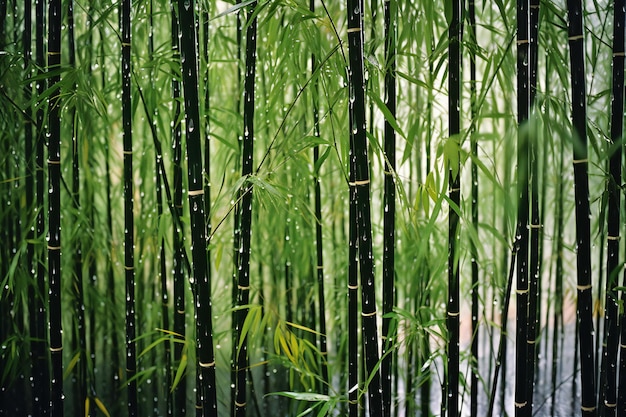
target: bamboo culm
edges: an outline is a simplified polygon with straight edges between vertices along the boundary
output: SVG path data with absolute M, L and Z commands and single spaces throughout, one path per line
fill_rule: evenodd
M 383 315 L 382 332 L 383 338 L 381 368 L 381 374 L 384 417 L 392 416 L 392 372 L 394 365 L 394 344 L 397 324 L 388 315 L 393 312 L 395 301 L 395 229 L 396 193 L 394 176 L 396 167 L 396 157 L 395 153 L 396 143 L 395 131 L 389 120 L 385 119 L 384 128 L 384 140 L 385 162 L 384 172 L 383 231 L 384 240 L 383 257 Z M 396 118 L 396 10 L 397 4 L 395 0 L 385 0 L 384 5 L 385 52 L 386 61 L 385 86 L 386 105 L 392 117 Z
M 617 277 L 619 268 L 620 212 L 621 200 L 620 185 L 622 181 L 621 165 L 622 161 L 622 146 L 614 146 L 609 162 L 608 202 L 607 247 L 607 286 L 606 293 L 615 295 L 614 288 L 618 281 Z M 626 4 L 625 0 L 615 0 L 613 9 L 614 17 L 612 76 L 613 84 L 612 89 L 610 139 L 611 145 L 620 143 L 623 133 L 624 93 L 624 59 L 625 45 L 624 22 L 626 18 L 625 8 Z M 616 335 L 616 339 L 621 339 L 621 344 L 615 341 L 615 348 L 620 347 L 619 356 L 619 378 L 617 382 L 617 413 L 618 417 L 626 416 L 626 384 L 626 323 L 622 322 L 619 335 Z M 626 294 L 622 291 L 622 304 L 626 299 Z M 614 285 L 609 287 L 609 281 Z
M 583 8 L 580 0 L 568 0 L 568 29 L 571 70 L 572 106 L 572 121 L 574 129 L 573 156 L 575 199 L 577 279 L 577 310 L 579 338 L 581 395 L 581 409 L 583 417 L 596 416 L 594 341 L 594 333 L 592 316 L 593 312 L 591 271 L 590 219 L 587 148 L 587 134 L 585 65 L 583 27 Z
M 451 204 L 449 208 L 448 218 L 448 295 L 446 324 L 448 329 L 446 392 L 442 401 L 448 416 L 455 417 L 459 416 L 459 378 L 460 354 L 459 350 L 460 312 L 459 264 L 457 250 L 458 229 L 459 219 L 458 207 L 460 207 L 460 170 L 458 150 L 454 150 L 456 155 L 448 157 L 448 191 Z M 453 138 L 460 133 L 461 64 L 461 50 L 460 46 L 462 36 L 461 1 L 456 0 L 452 1 L 452 15 L 448 35 L 449 42 L 448 51 L 449 68 L 448 81 L 449 140 L 457 140 Z
M 256 59 L 256 43 L 257 21 L 254 11 L 257 3 L 253 2 L 247 10 L 246 52 L 243 103 L 243 120 L 242 177 L 249 178 L 253 171 L 254 116 Z M 240 209 L 241 213 L 240 221 L 241 227 L 238 274 L 238 306 L 245 306 L 249 304 L 250 281 L 249 277 L 250 269 L 251 232 L 252 216 L 252 194 L 253 190 L 251 182 L 246 182 L 242 193 Z M 244 417 L 246 410 L 246 402 L 248 358 L 246 336 L 242 339 L 239 333 L 238 344 L 232 348 L 237 350 L 237 374 L 235 398 L 235 416 Z M 240 331 L 243 326 L 248 310 L 247 308 L 241 308 L 237 315 L 237 326 Z
M 365 89 L 363 59 L 363 3 L 359 0 L 347 0 L 348 20 L 349 66 L 348 75 L 349 85 L 350 141 L 350 154 L 352 159 L 351 168 L 355 175 L 349 185 L 356 195 L 356 229 L 358 236 L 358 253 L 361 290 L 361 313 L 365 368 L 370 382 L 367 388 L 370 417 L 382 417 L 383 410 L 380 374 L 377 366 L 379 359 L 379 341 L 376 320 L 377 311 L 376 306 L 370 211 L 370 195 L 369 162 L 367 148 L 365 110 Z
M 206 416 L 217 416 L 217 397 L 215 381 L 215 364 L 212 328 L 210 269 L 207 260 L 206 221 L 204 210 L 204 176 L 201 147 L 201 123 L 199 112 L 196 20 L 194 14 L 194 2 L 190 0 L 178 0 L 178 13 L 180 21 L 182 74 L 185 110 L 188 170 L 188 192 L 191 227 L 192 253 L 193 265 L 192 270 L 194 287 L 198 366 L 197 371 L 201 385 L 197 389 L 202 400 L 201 408 Z
M 48 80 L 49 86 L 52 90 L 49 102 L 48 123 L 48 238 L 49 315 L 50 349 L 52 366 L 51 385 L 51 396 L 50 400 L 52 417 L 60 417 L 64 416 L 63 401 L 63 354 L 61 308 L 61 201 L 60 197 L 61 187 L 61 146 L 61 120 L 60 115 L 61 99 L 60 83 L 61 49 L 62 9 L 61 0 L 50 0 L 48 11 L 48 70 L 51 74 Z

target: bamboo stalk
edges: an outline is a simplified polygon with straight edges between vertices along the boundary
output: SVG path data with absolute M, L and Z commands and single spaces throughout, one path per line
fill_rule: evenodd
M 607 308 L 614 303 L 608 301 L 608 297 L 617 297 L 616 285 L 618 281 L 619 263 L 620 216 L 621 196 L 620 184 L 622 183 L 622 147 L 624 103 L 624 59 L 625 45 L 624 22 L 626 17 L 624 0 L 615 0 L 613 10 L 613 43 L 612 76 L 610 141 L 613 151 L 610 155 L 609 166 L 610 175 L 608 182 L 607 256 L 606 280 Z M 619 329 L 608 327 L 615 332 L 614 340 L 607 339 L 608 347 L 615 350 L 615 357 L 617 357 L 619 344 L 619 379 L 614 383 L 610 393 L 615 401 L 618 417 L 626 416 L 626 385 L 626 325 L 622 312 L 621 325 Z M 611 403 L 608 393 L 611 387 L 607 385 L 607 396 L 604 404 L 605 410 L 609 412 Z M 622 304 L 626 299 L 626 294 L 623 290 L 621 296 Z M 617 362 L 614 362 L 613 374 L 617 373 Z M 616 314 L 614 323 L 618 323 L 620 319 Z M 617 389 L 617 397 L 614 396 Z M 605 318 L 608 316 L 608 309 Z
M 127 408 L 129 417 L 138 416 L 137 382 L 135 378 L 136 372 L 135 285 L 134 254 L 134 200 L 132 144 L 131 59 L 131 0 L 123 0 L 120 4 L 120 16 L 122 51 L 121 66 L 122 88 L 123 157 L 124 197 L 124 253 L 125 289 L 126 347 Z
M 596 416 L 594 344 L 592 315 L 593 311 L 592 294 L 591 265 L 589 191 L 587 169 L 588 165 L 587 154 L 587 130 L 585 67 L 583 25 L 583 8 L 580 0 L 568 0 L 568 28 L 572 91 L 572 121 L 574 129 L 573 136 L 573 158 L 576 224 L 577 262 L 577 309 L 579 329 L 580 367 L 581 393 L 581 410 L 583 416 Z
M 382 350 L 381 373 L 384 417 L 392 416 L 392 371 L 394 367 L 396 323 L 389 315 L 393 310 L 395 302 L 395 229 L 396 194 L 394 173 L 396 168 L 396 142 L 395 131 L 389 120 L 385 119 L 384 128 L 384 153 L 385 157 L 384 178 L 384 185 L 383 246 L 383 314 L 382 331 L 383 339 Z M 384 0 L 385 53 L 386 62 L 385 87 L 386 105 L 392 117 L 396 118 L 396 10 L 397 4 L 395 0 Z
M 61 310 L 62 312 L 61 297 L 61 201 L 60 197 L 61 175 L 61 151 L 60 147 L 61 139 L 60 92 L 61 41 L 62 9 L 60 0 L 51 0 L 48 5 L 49 24 L 48 31 L 48 64 L 47 68 L 50 75 L 48 81 L 49 85 L 52 90 L 49 102 L 48 117 L 48 264 L 49 294 L 49 316 L 50 348 L 52 367 L 51 381 L 50 416 L 55 417 L 64 416 L 63 399 L 63 353 Z
M 200 135 L 201 125 L 198 94 L 196 19 L 194 13 L 194 0 L 178 0 L 178 12 L 182 36 L 180 40 L 185 112 L 188 170 L 188 190 L 191 230 L 193 268 L 192 269 L 194 286 L 196 331 L 197 335 L 197 375 L 202 385 L 196 387 L 202 403 L 198 405 L 206 416 L 217 416 L 217 400 L 212 326 L 211 287 L 210 269 L 207 264 L 206 220 L 204 210 L 204 186 L 202 157 Z
M 359 271 L 361 280 L 361 308 L 362 334 L 364 350 L 364 358 L 367 376 L 370 380 L 367 390 L 370 416 L 375 417 L 381 416 L 383 412 L 380 375 L 377 365 L 379 360 L 378 333 L 376 322 L 377 313 L 375 292 L 370 211 L 370 183 L 366 133 L 365 106 L 365 89 L 363 59 L 363 6 L 360 0 L 347 0 L 349 57 L 349 108 L 351 128 L 350 154 L 353 159 L 351 166 L 354 175 L 349 187 L 356 195 L 356 214 L 358 241 Z
M 527 375 L 528 357 L 527 341 L 528 323 L 528 261 L 529 239 L 528 235 L 529 205 L 529 192 L 528 188 L 529 170 L 529 143 L 528 123 L 530 106 L 529 73 L 529 0 L 517 0 L 517 18 L 518 22 L 517 33 L 517 75 L 518 133 L 517 166 L 517 184 L 518 200 L 516 236 L 517 254 L 516 312 L 515 385 L 515 417 L 526 417 L 531 415 L 531 405 L 528 399 Z
M 445 397 L 442 401 L 448 416 L 455 417 L 459 416 L 459 371 L 460 359 L 459 344 L 460 322 L 460 308 L 459 263 L 457 250 L 458 230 L 460 203 L 460 162 L 459 153 L 456 149 L 452 151 L 455 155 L 448 155 L 448 193 L 450 201 L 448 216 L 448 288 L 446 325 L 448 333 L 447 348 L 447 369 Z M 454 0 L 452 4 L 452 11 L 448 34 L 449 43 L 448 48 L 448 64 L 449 68 L 448 81 L 448 109 L 449 117 L 448 122 L 449 140 L 458 140 L 454 138 L 460 133 L 461 62 L 462 63 L 460 46 L 462 37 L 461 1 Z

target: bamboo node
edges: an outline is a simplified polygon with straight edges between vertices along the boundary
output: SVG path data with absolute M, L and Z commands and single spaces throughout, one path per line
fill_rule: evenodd
M 355 290 L 359 288 L 358 284 L 356 285 L 348 285 L 348 289 Z
M 596 407 L 595 406 L 589 407 L 581 406 L 581 409 L 582 411 L 591 412 L 595 411 Z
M 134 270 L 134 266 L 128 266 L 124 265 L 124 269 L 127 270 Z
M 523 289 L 521 290 L 516 290 L 516 294 L 522 295 L 527 293 L 530 291 L 527 289 Z
M 382 171 L 384 172 L 384 175 L 392 176 L 393 174 L 393 172 L 386 170 Z M 388 1 L 390 0 L 385 0 Z
M 127 42 L 123 42 L 121 43 L 122 47 L 130 47 L 131 45 L 131 43 Z
M 536 340 L 534 339 L 532 340 L 527 340 L 527 344 L 531 344 L 532 345 L 536 344 Z
M 528 226 L 532 229 L 540 229 L 544 226 L 541 224 L 531 224 Z
M 238 407 L 244 407 L 246 406 L 246 402 L 240 403 L 236 401 L 235 400 L 235 405 Z
M 522 403 L 515 402 L 515 407 L 518 408 L 522 408 L 526 406 L 527 405 L 527 401 L 525 401 Z
M 48 51 L 47 54 L 50 55 L 61 55 L 61 52 L 57 51 Z
M 51 347 L 50 348 L 50 352 L 60 352 L 64 349 L 63 348 L 62 346 L 57 348 Z
M 347 33 L 361 32 L 361 28 L 359 27 L 355 28 L 349 28 L 347 29 Z
M 605 407 L 610 408 L 615 408 L 617 407 L 617 403 L 608 403 L 606 400 L 604 403 Z
M 577 159 L 579 160 L 575 159 L 573 160 L 573 164 L 586 163 L 588 162 L 588 159 L 586 158 L 582 159 Z
M 458 188 L 452 188 L 448 191 L 452 193 L 453 192 L 459 192 L 460 190 L 460 188 L 456 187 Z
M 47 162 L 50 165 L 60 165 L 60 160 L 52 160 L 48 159 Z
M 244 291 L 251 289 L 250 288 L 249 284 L 248 286 L 238 285 L 238 289 Z
M 323 265 L 318 265 L 315 267 L 319 270 L 322 270 L 323 269 Z
M 453 312 L 449 311 L 448 313 L 447 311 L 447 315 L 451 317 L 455 317 L 460 316 L 460 312 Z
M 620 240 L 620 236 L 618 235 L 619 236 L 614 236 L 608 235 L 607 238 L 607 240 L 612 241 L 610 240 L 615 241 L 616 241 Z
M 592 285 L 590 284 L 586 284 L 588 285 L 577 285 L 577 290 L 579 291 L 583 291 L 588 290 L 592 288 Z
M 352 186 L 359 186 L 366 185 L 370 183 L 370 180 L 368 179 L 366 180 L 358 180 L 353 182 L 349 182 L 349 185 Z
M 49 250 L 60 250 L 61 248 L 61 246 L 54 246 L 48 245 L 47 248 Z
M 207 368 L 214 367 L 215 365 L 215 361 L 214 361 L 207 363 L 199 362 L 199 366 L 203 368 Z
M 571 42 L 572 41 L 580 40 L 583 39 L 583 35 L 574 35 L 576 36 L 571 36 L 567 39 Z
M 363 312 L 361 313 L 362 317 L 368 317 L 375 316 L 377 313 L 377 311 L 375 310 L 372 312 L 367 313 Z
M 527 39 L 518 39 L 517 41 L 517 45 L 520 45 L 529 44 L 529 40 Z
M 132 155 L 133 153 L 133 151 L 131 150 L 124 150 L 123 153 L 125 155 Z
M 626 349 L 626 344 L 620 343 L 620 348 L 622 349 Z
M 613 53 L 613 57 L 622 57 L 626 55 L 626 53 L 622 51 L 623 52 L 617 52 Z
M 189 196 L 203 195 L 204 194 L 204 190 L 202 189 L 198 190 L 189 190 L 188 193 Z

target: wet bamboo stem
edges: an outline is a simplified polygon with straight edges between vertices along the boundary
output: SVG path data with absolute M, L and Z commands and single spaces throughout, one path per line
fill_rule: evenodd
M 51 396 L 50 400 L 52 417 L 59 417 L 64 415 L 63 402 L 63 354 L 61 311 L 61 215 L 60 211 L 61 173 L 60 165 L 61 161 L 61 120 L 60 115 L 61 97 L 60 83 L 61 47 L 62 6 L 60 0 L 51 0 L 49 4 L 48 13 L 48 69 L 50 76 L 48 80 L 49 86 L 52 89 L 49 102 L 48 120 L 48 251 L 49 303 L 49 315 L 50 349 L 52 366 L 51 385 Z
M 454 155 L 448 155 L 448 193 L 450 201 L 448 216 L 448 287 L 446 327 L 448 332 L 447 349 L 447 361 L 446 394 L 443 402 L 448 416 L 455 417 L 459 416 L 459 375 L 460 355 L 459 348 L 460 314 L 459 265 L 457 248 L 460 201 L 460 173 L 459 154 L 458 150 L 453 149 Z M 448 35 L 449 42 L 448 51 L 448 62 L 449 68 L 448 81 L 449 99 L 448 103 L 449 123 L 449 140 L 454 141 L 460 132 L 461 65 L 461 50 L 460 46 L 462 37 L 461 4 L 460 0 L 453 0 L 452 5 L 452 13 Z
M 394 345 L 396 324 L 388 314 L 393 313 L 395 286 L 395 226 L 396 194 L 394 174 L 396 167 L 396 157 L 395 152 L 396 142 L 395 131 L 389 120 L 385 120 L 384 127 L 384 145 L 385 157 L 384 180 L 383 249 L 383 313 L 382 332 L 383 338 L 381 368 L 381 374 L 384 416 L 388 417 L 392 416 L 392 373 L 394 362 Z M 384 0 L 385 53 L 386 61 L 385 86 L 386 105 L 392 117 L 396 118 L 396 0 Z
M 610 303 L 608 297 L 615 297 L 615 303 L 617 299 L 615 287 L 618 281 L 619 263 L 620 218 L 620 185 L 622 181 L 621 167 L 622 163 L 622 146 L 624 103 L 624 60 L 625 46 L 624 23 L 626 17 L 624 0 L 616 0 L 613 7 L 614 17 L 612 76 L 612 83 L 610 141 L 613 151 L 610 156 L 609 167 L 610 177 L 608 183 L 609 196 L 608 194 L 607 255 L 606 281 L 607 307 L 607 314 Z M 615 390 L 610 391 L 617 406 L 617 415 L 621 417 L 626 415 L 626 385 L 626 350 L 624 346 L 626 342 L 626 325 L 622 316 L 622 321 L 620 330 L 609 326 L 615 333 L 615 340 L 607 340 L 607 347 L 615 350 L 615 357 L 617 357 L 619 346 L 619 380 L 614 382 L 614 389 L 618 391 L 615 399 Z M 604 405 L 607 412 L 611 402 L 607 401 Z M 617 374 L 617 363 L 613 362 L 615 366 L 612 371 Z M 624 291 L 622 291 L 622 303 L 626 300 Z M 614 324 L 619 320 L 616 313 Z
M 593 314 L 590 245 L 590 221 L 587 148 L 587 137 L 585 69 L 583 26 L 583 8 L 580 0 L 568 0 L 568 29 L 571 70 L 572 101 L 573 145 L 573 165 L 574 173 L 577 261 L 577 310 L 579 333 L 581 396 L 581 409 L 583 417 L 596 415 L 594 346 L 592 312 Z
M 201 147 L 201 122 L 199 112 L 196 21 L 193 0 L 178 0 L 178 12 L 182 36 L 180 40 L 181 50 L 182 76 L 185 108 L 188 172 L 188 192 L 191 228 L 192 251 L 193 265 L 192 270 L 194 287 L 196 331 L 197 335 L 197 374 L 200 385 L 196 388 L 202 403 L 198 405 L 206 416 L 217 416 L 217 399 L 215 373 L 215 360 L 213 347 L 210 268 L 207 262 L 206 222 L 204 208 L 204 174 Z

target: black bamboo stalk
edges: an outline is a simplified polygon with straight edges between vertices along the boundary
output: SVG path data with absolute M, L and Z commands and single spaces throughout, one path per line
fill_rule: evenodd
M 321 355 L 322 393 L 327 394 L 330 381 L 328 371 L 328 359 L 326 327 L 326 307 L 324 289 L 324 273 L 323 248 L 322 227 L 320 169 L 318 163 L 320 156 L 318 143 L 313 148 L 314 158 L 314 166 L 317 167 L 314 178 L 314 212 L 316 220 L 316 269 L 318 298 L 319 332 L 319 346 Z M 312 86 L 312 93 L 314 136 L 320 137 L 319 114 L 319 85 L 316 78 Z M 315 52 L 311 56 L 311 70 L 312 76 L 318 70 Z M 310 0 L 309 7 L 312 12 L 315 12 L 315 0 Z
M 172 144 L 173 188 L 173 202 L 176 214 L 180 218 L 183 214 L 183 175 L 181 162 L 182 156 L 182 132 L 180 120 L 181 111 L 180 98 L 180 85 L 179 74 L 174 74 L 171 83 L 173 106 Z M 184 248 L 183 231 L 178 224 L 174 224 L 173 237 L 173 270 L 174 324 L 174 330 L 177 339 L 181 342 L 185 339 L 185 271 L 183 259 Z M 186 415 L 186 378 L 182 377 L 174 389 L 174 416 L 179 417 Z M 179 39 L 179 26 L 175 8 L 175 2 L 170 3 L 171 11 L 171 38 L 172 56 L 175 61 L 180 60 Z M 183 353 L 183 343 L 175 343 L 174 348 L 174 363 L 180 366 Z
M 36 270 L 37 300 L 33 306 L 37 312 L 37 322 L 35 338 L 33 345 L 36 372 L 34 376 L 34 390 L 33 395 L 40 401 L 35 401 L 34 416 L 45 416 L 49 415 L 50 391 L 49 385 L 50 377 L 49 357 L 46 351 L 46 329 L 47 323 L 46 294 L 46 277 L 43 251 L 38 251 L 38 260 Z M 36 113 L 35 171 L 35 187 L 36 199 L 35 204 L 37 208 L 36 219 L 36 234 L 39 239 L 44 235 L 45 231 L 44 198 L 45 188 L 44 170 L 45 118 L 43 106 L 40 106 Z M 37 67 L 37 75 L 42 76 L 46 64 L 45 57 L 45 0 L 36 0 L 35 5 L 35 60 Z M 39 79 L 36 83 L 36 92 L 38 96 L 42 96 L 47 86 L 46 79 Z
M 444 398 L 447 415 L 451 417 L 457 417 L 459 413 L 459 373 L 460 355 L 459 348 L 460 314 L 459 265 L 457 249 L 460 197 L 460 168 L 458 151 L 454 150 L 454 155 L 448 156 L 448 191 L 451 204 L 448 215 L 448 295 L 446 324 L 448 333 L 447 348 L 447 363 L 446 392 Z M 461 61 L 461 40 L 462 34 L 461 7 L 461 1 L 455 0 L 452 3 L 452 12 L 448 35 L 449 42 L 448 51 L 449 68 L 448 81 L 449 99 L 448 103 L 449 121 L 449 140 L 455 140 L 454 137 L 460 133 Z
M 394 175 L 396 167 L 396 160 L 395 150 L 396 144 L 395 131 L 389 120 L 385 120 L 384 129 L 385 166 L 384 171 L 384 197 L 383 234 L 384 238 L 383 257 L 383 315 L 382 332 L 383 336 L 381 370 L 384 416 L 388 417 L 392 416 L 392 371 L 394 364 L 395 321 L 389 316 L 395 303 L 395 200 L 395 184 Z M 396 0 L 385 0 L 384 5 L 385 51 L 386 62 L 385 89 L 386 105 L 392 117 L 396 116 L 396 7 Z
M 137 416 L 138 412 L 136 371 L 135 287 L 134 252 L 134 236 L 133 191 L 132 124 L 131 79 L 131 0 L 123 0 L 120 5 L 120 16 L 122 51 L 121 66 L 122 90 L 123 155 L 124 209 L 124 253 L 125 289 L 126 349 L 127 405 L 129 417 Z
M 541 267 L 540 257 L 541 237 L 541 231 L 542 227 L 539 206 L 539 167 L 540 163 L 538 131 L 532 122 L 528 129 L 531 136 L 529 143 L 531 179 L 530 226 L 529 291 L 528 312 L 527 347 L 527 400 L 532 414 L 536 362 L 538 358 L 536 343 L 539 320 L 539 307 Z M 532 112 L 537 88 L 537 77 L 539 0 L 531 0 L 529 4 L 530 9 L 529 14 L 530 23 L 529 38 L 529 106 Z
M 254 12 L 257 2 L 253 2 L 247 9 L 246 54 L 246 67 L 244 81 L 243 108 L 243 123 L 242 177 L 249 178 L 253 171 L 254 120 L 256 56 L 256 42 L 257 20 Z M 241 199 L 241 237 L 239 254 L 238 279 L 237 285 L 238 291 L 238 302 L 239 308 L 237 316 L 237 326 L 240 331 L 243 326 L 248 310 L 250 285 L 249 275 L 250 271 L 251 234 L 252 214 L 252 185 L 249 181 L 245 183 Z M 237 349 L 237 377 L 235 397 L 235 416 L 242 417 L 246 414 L 248 353 L 247 348 L 247 337 L 242 337 L 239 333 L 237 346 L 232 347 Z
M 517 184 L 518 200 L 516 233 L 517 257 L 516 306 L 515 389 L 515 417 L 531 416 L 531 406 L 528 400 L 527 377 L 527 362 L 528 354 L 527 343 L 528 321 L 528 248 L 529 192 L 528 188 L 529 168 L 528 123 L 530 106 L 529 73 L 529 0 L 517 0 L 517 18 L 518 22 L 517 35 L 517 85 L 518 127 L 517 172 Z
M 61 163 L 61 119 L 60 115 L 61 97 L 60 83 L 62 7 L 60 0 L 51 0 L 48 5 L 48 70 L 50 75 L 48 80 L 49 86 L 52 90 L 49 101 L 48 120 L 48 266 L 49 292 L 49 315 L 50 349 L 52 366 L 51 385 L 51 417 L 63 416 L 63 376 L 61 304 L 61 215 L 60 211 Z
M 624 22 L 626 17 L 624 0 L 616 0 L 614 3 L 612 76 L 613 84 L 611 100 L 611 116 L 610 139 L 612 150 L 609 163 L 608 197 L 607 242 L 607 274 L 606 301 L 607 311 L 605 315 L 605 326 L 607 326 L 608 308 L 614 300 L 609 301 L 609 297 L 617 297 L 615 287 L 618 281 L 619 261 L 620 215 L 620 185 L 622 181 L 621 169 L 622 159 L 622 147 L 624 100 L 624 59 L 625 45 Z M 617 416 L 626 416 L 626 395 L 621 391 L 626 389 L 626 351 L 623 347 L 626 341 L 626 323 L 623 322 L 623 313 L 620 331 L 621 337 L 619 369 L 619 384 L 613 385 L 617 392 L 617 398 L 614 397 L 615 392 L 607 383 L 607 396 L 604 405 L 607 415 L 614 415 L 614 412 L 609 413 L 611 403 L 608 394 L 610 393 L 617 404 Z M 609 325 L 609 330 L 615 331 L 615 340 L 607 340 L 607 348 L 615 349 L 615 358 L 618 353 L 618 330 Z M 622 290 L 622 303 L 626 297 Z M 615 367 L 612 372 L 617 373 L 617 362 Z M 615 324 L 619 319 L 615 316 Z
M 165 237 L 161 236 L 159 243 L 159 267 L 158 274 L 160 287 L 161 303 L 161 327 L 166 330 L 170 328 L 169 311 L 169 293 L 167 284 L 168 280 L 165 245 Z M 169 388 L 171 385 L 171 344 L 169 340 L 166 340 L 163 345 L 163 375 L 165 386 L 168 387 L 165 396 L 165 410 L 167 416 L 173 416 L 173 403 L 172 392 Z M 162 155 L 160 151 L 155 149 L 156 206 L 157 212 L 158 224 L 163 215 L 162 177 L 164 174 L 161 163 Z M 149 2 L 149 33 L 148 48 L 150 61 L 154 60 L 154 25 L 153 18 L 154 12 L 152 0 Z M 151 82 L 151 89 L 155 91 L 154 74 L 150 76 Z M 155 119 L 157 115 L 157 110 L 155 107 L 154 112 Z M 155 401 L 157 397 L 155 394 Z
M 580 0 L 568 0 L 568 29 L 571 69 L 572 99 L 572 121 L 574 129 L 573 156 L 576 224 L 577 260 L 577 312 L 579 328 L 581 395 L 581 409 L 583 417 L 596 415 L 595 382 L 595 372 L 592 311 L 593 313 L 590 248 L 590 218 L 588 176 L 587 172 L 588 162 L 587 155 L 585 66 L 583 24 L 583 8 Z
M 359 271 L 361 279 L 362 332 L 366 372 L 370 382 L 367 388 L 369 403 L 369 412 L 372 417 L 381 416 L 383 411 L 380 375 L 377 365 L 379 360 L 378 333 L 376 322 L 377 313 L 374 280 L 374 269 L 371 236 L 369 160 L 367 149 L 365 110 L 365 86 L 363 60 L 363 4 L 358 0 L 347 0 L 348 18 L 349 66 L 349 104 L 351 137 L 350 152 L 354 162 L 351 168 L 355 174 L 350 183 L 350 188 L 355 190 L 357 204 L 356 213 L 358 240 Z
M 204 181 L 200 134 L 201 124 L 199 109 L 197 61 L 197 46 L 196 23 L 193 0 L 178 0 L 178 13 L 180 21 L 182 75 L 185 107 L 188 171 L 188 189 L 191 229 L 193 268 L 193 280 L 195 287 L 197 342 L 198 373 L 202 386 L 196 387 L 202 400 L 201 408 L 206 416 L 217 416 L 217 397 L 215 381 L 215 364 L 212 328 L 210 270 L 207 263 L 206 223 L 204 209 Z
M 359 368 L 358 353 L 358 288 L 358 234 L 356 223 L 357 210 L 356 187 L 350 187 L 349 216 L 349 248 L 348 271 L 348 355 L 348 411 L 349 417 L 358 417 L 358 404 L 359 385 L 358 372 Z M 351 154 L 350 161 L 350 171 L 349 178 L 351 182 L 355 181 L 354 157 Z
M 479 331 L 478 325 L 479 303 L 479 287 L 478 251 L 475 239 L 470 239 L 471 273 L 471 310 L 472 336 L 470 364 L 471 368 L 470 385 L 470 416 L 476 417 L 478 410 L 478 379 Z M 471 121 L 475 120 L 477 115 L 476 88 L 476 50 L 477 46 L 475 0 L 468 0 L 468 14 L 470 29 L 470 42 L 474 45 L 470 49 L 470 91 Z M 472 157 L 470 171 L 471 169 L 471 222 L 475 232 L 478 236 L 479 222 L 479 206 L 478 202 L 479 194 L 478 169 L 476 161 L 478 157 L 478 144 L 475 129 L 476 124 L 472 121 L 470 136 L 470 144 Z
M 78 235 L 72 255 L 73 271 L 74 310 L 76 313 L 74 317 L 75 323 L 73 338 L 79 357 L 76 367 L 76 382 L 74 386 L 74 408 L 79 415 L 84 416 L 87 396 L 87 373 L 85 308 L 84 299 L 82 242 Z M 82 221 L 78 218 L 80 212 L 80 176 L 78 131 L 76 123 L 76 106 L 71 106 L 69 114 L 69 122 L 72 139 L 72 205 L 77 216 L 74 220 L 77 224 Z M 70 68 L 76 69 L 73 0 L 69 0 L 67 4 L 68 60 Z M 71 89 L 76 90 L 77 86 L 73 84 Z

